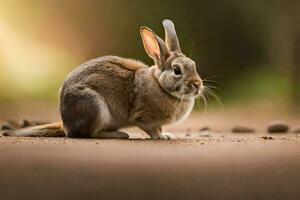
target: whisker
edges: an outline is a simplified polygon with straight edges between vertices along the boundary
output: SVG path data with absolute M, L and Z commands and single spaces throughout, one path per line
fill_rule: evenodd
M 202 80 L 210 80 L 214 78 L 218 78 L 220 76 L 218 75 L 214 75 L 206 77 Z
M 209 99 L 210 99 L 213 104 L 214 102 L 217 103 L 217 104 L 222 106 L 223 109 L 224 107 L 224 105 L 222 101 L 218 96 L 215 91 L 208 87 L 206 87 L 204 91 L 205 91 L 204 94 L 206 94 Z
M 203 83 L 217 83 L 217 81 L 213 80 L 206 80 L 202 79 Z
M 200 100 L 204 100 L 199 102 L 203 103 L 204 111 L 206 111 L 207 104 L 207 100 L 205 95 L 203 92 L 200 96 Z
M 214 86 L 205 84 L 204 87 L 207 88 L 216 89 L 220 89 L 216 86 Z

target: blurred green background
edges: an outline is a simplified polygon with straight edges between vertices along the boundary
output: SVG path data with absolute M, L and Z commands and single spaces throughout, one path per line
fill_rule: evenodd
M 276 0 L 223 0 L 211 1 L 207 0 L 163 1 L 154 0 L 150 1 L 128 0 L 88 0 L 84 1 L 70 0 L 28 0 L 24 1 L 10 0 L 0 0 L 0 101 L 4 106 L 4 102 L 16 102 L 25 100 L 37 100 L 48 101 L 56 103 L 58 91 L 66 75 L 77 66 L 88 59 L 110 54 L 139 59 L 149 64 L 153 64 L 144 51 L 139 34 L 139 27 L 144 24 L 155 31 L 159 36 L 164 37 L 163 28 L 160 22 L 165 18 L 171 18 L 175 23 L 183 52 L 195 60 L 201 77 L 211 80 L 210 84 L 218 87 L 215 91 L 220 99 L 216 104 L 228 105 L 237 104 L 246 104 L 250 102 L 270 102 L 276 105 L 284 105 L 292 111 L 299 109 L 300 101 L 300 36 L 300 16 L 299 1 L 288 0 L 284 1 Z

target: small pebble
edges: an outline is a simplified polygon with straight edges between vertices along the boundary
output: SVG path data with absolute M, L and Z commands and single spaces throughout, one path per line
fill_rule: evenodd
M 211 129 L 210 128 L 206 126 L 206 127 L 201 128 L 199 131 L 201 132 L 206 131 L 211 132 Z
M 184 136 L 190 137 L 191 136 L 190 133 L 186 133 L 186 135 Z
M 270 140 L 275 139 L 271 136 L 264 136 L 260 137 L 266 140 Z
M 12 130 L 14 128 L 12 124 L 10 122 L 6 121 L 5 121 L 1 123 L 0 130 Z
M 289 128 L 289 127 L 285 122 L 279 121 L 275 121 L 271 123 L 270 124 L 268 127 L 268 132 L 271 133 L 284 133 L 288 132 Z
M 232 128 L 232 132 L 235 133 L 254 133 L 255 131 L 256 130 L 250 127 L 240 126 L 236 126 Z
M 30 126 L 31 124 L 28 120 L 24 119 L 22 121 L 21 119 L 20 126 L 22 128 L 24 128 Z
M 202 131 L 199 133 L 199 137 L 210 137 L 211 135 L 212 134 L 208 131 Z
M 296 133 L 300 133 L 300 128 L 297 129 L 292 132 Z

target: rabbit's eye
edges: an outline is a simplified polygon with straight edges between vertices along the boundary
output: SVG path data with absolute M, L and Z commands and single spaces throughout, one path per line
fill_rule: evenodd
M 177 75 L 181 75 L 182 73 L 180 68 L 177 64 L 174 69 L 174 74 Z

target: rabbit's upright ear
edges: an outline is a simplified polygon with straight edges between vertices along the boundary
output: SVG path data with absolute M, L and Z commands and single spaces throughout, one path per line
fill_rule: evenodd
M 150 28 L 143 26 L 140 30 L 141 37 L 143 42 L 144 48 L 147 53 L 156 63 L 156 64 L 161 65 L 164 63 L 167 58 L 169 54 L 168 50 L 163 40 L 156 35 Z
M 178 38 L 176 32 L 174 24 L 171 20 L 167 19 L 165 19 L 164 21 L 163 19 L 163 24 L 165 31 L 165 42 L 167 47 L 169 51 L 180 52 L 181 52 L 181 48 L 180 47 Z

